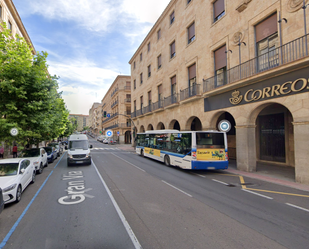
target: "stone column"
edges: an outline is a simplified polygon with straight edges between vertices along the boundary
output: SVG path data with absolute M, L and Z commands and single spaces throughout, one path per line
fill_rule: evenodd
M 295 181 L 304 184 L 309 184 L 309 123 L 308 121 L 306 122 L 294 122 L 292 123 L 294 127 L 294 140 L 295 160 Z
M 237 125 L 236 127 L 235 125 L 236 131 L 236 141 L 237 169 L 243 171 L 252 172 L 256 171 L 256 137 L 255 135 L 256 125 Z

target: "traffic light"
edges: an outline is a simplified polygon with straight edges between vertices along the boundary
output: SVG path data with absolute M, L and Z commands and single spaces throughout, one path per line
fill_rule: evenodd
M 106 117 L 107 113 L 106 115 L 106 111 L 103 112 L 103 117 Z

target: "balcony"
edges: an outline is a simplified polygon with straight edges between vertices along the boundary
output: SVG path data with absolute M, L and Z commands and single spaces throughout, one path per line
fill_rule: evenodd
M 224 85 L 233 83 L 272 69 L 300 59 L 304 58 L 308 56 L 309 40 L 308 35 L 299 38 L 281 46 L 269 52 L 254 58 L 239 65 L 230 69 L 223 73 L 212 77 L 205 80 L 203 80 L 203 93 L 207 92 Z
M 152 104 L 153 106 L 152 107 L 152 111 L 154 111 L 163 110 L 164 106 L 164 100 L 162 100 L 164 99 L 160 100 Z
M 164 106 L 165 108 L 172 107 L 177 104 L 178 106 L 179 100 L 179 94 L 174 94 L 168 97 L 164 97 Z
M 131 91 L 131 86 L 124 86 L 124 90 L 127 91 Z
M 199 84 L 194 84 L 188 88 L 184 89 L 185 90 L 180 90 L 180 101 L 183 101 L 190 98 L 195 96 L 199 96 L 201 95 L 200 88 L 201 85 Z
M 116 100 L 113 104 L 112 102 L 111 108 L 112 108 L 118 105 L 118 100 Z

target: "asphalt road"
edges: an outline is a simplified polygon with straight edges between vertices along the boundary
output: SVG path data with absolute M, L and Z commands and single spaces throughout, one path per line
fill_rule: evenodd
M 8 205 L 0 216 L 0 242 L 14 229 L 11 235 L 3 248 L 125 248 L 166 248 L 170 249 L 207 248 L 307 248 L 309 243 L 309 193 L 294 189 L 226 173 L 222 171 L 186 171 L 166 166 L 155 161 L 118 148 L 114 145 L 105 145 L 90 139 L 94 147 L 92 151 L 93 164 L 89 166 L 67 167 L 65 157 L 45 168 L 43 174 L 37 176 L 37 181 L 27 188 L 20 203 Z M 86 197 L 82 202 L 80 197 L 73 197 L 72 189 L 85 192 Z M 25 209 L 28 209 L 15 228 L 15 223 Z M 41 190 L 28 208 L 28 204 L 41 187 Z M 117 204 L 115 209 L 114 200 Z M 109 186 L 107 191 L 105 185 Z

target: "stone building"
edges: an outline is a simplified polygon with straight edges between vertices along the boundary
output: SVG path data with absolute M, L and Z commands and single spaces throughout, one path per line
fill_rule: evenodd
M 130 118 L 131 112 L 131 77 L 123 75 L 118 75 L 101 101 L 102 105 L 102 128 L 104 136 L 108 130 L 112 131 L 112 138 L 122 144 L 131 144 L 131 127 L 132 123 Z
M 100 103 L 93 103 L 93 104 L 90 110 L 89 111 L 89 122 L 90 132 L 94 135 L 96 136 L 100 134 L 100 132 L 102 129 L 102 104 Z
M 75 114 L 69 114 L 69 118 L 75 118 L 77 126 L 77 131 L 83 131 L 85 127 L 89 126 L 89 115 Z
M 17 34 L 25 39 L 29 45 L 33 54 L 37 54 L 31 40 L 24 26 L 15 6 L 12 0 L 0 0 L 0 23 L 5 22 L 7 27 L 11 30 L 13 38 Z M 0 28 L 0 33 L 1 31 L 1 26 Z
M 206 130 L 217 130 L 218 123 L 223 120 L 229 121 L 232 127 L 228 134 L 229 157 L 236 160 L 237 169 L 245 171 L 256 171 L 258 163 L 265 163 L 270 167 L 274 165 L 285 167 L 289 166 L 295 168 L 295 178 L 297 182 L 309 184 L 309 154 L 306 150 L 309 146 L 309 55 L 309 38 L 304 27 L 309 26 L 308 15 L 309 9 L 303 9 L 303 0 L 217 0 L 213 1 L 185 0 L 171 0 L 166 8 L 136 51 L 129 62 L 131 66 L 131 81 L 132 117 L 138 132 L 155 129 Z

